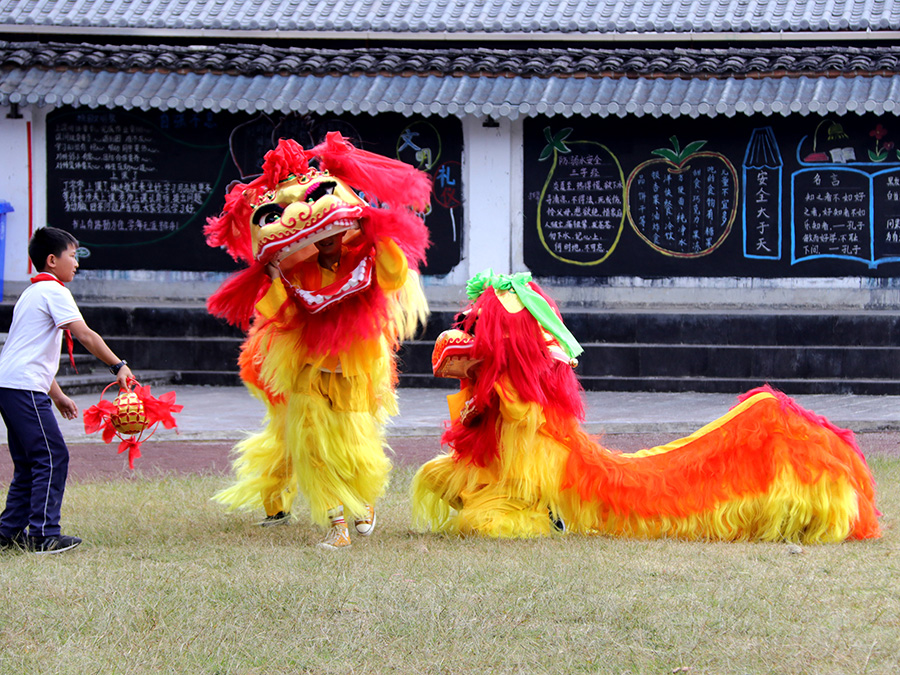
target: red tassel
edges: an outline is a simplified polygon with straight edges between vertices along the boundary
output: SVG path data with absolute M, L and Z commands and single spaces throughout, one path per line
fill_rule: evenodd
M 118 448 L 118 454 L 121 454 L 127 450 L 128 456 L 129 469 L 133 470 L 135 460 L 141 457 L 141 453 L 140 448 L 141 442 L 134 438 L 128 438 L 121 441 Z
M 432 185 L 430 176 L 406 163 L 357 148 L 350 143 L 338 132 L 329 132 L 324 142 L 313 148 L 309 153 L 320 157 L 322 168 L 364 193 L 367 199 L 395 207 L 409 206 L 423 213 L 429 203 Z
M 173 414 L 183 411 L 183 406 L 175 403 L 176 395 L 174 391 L 161 395 L 158 399 L 151 395 L 151 387 L 138 385 L 133 390 L 144 405 L 144 412 L 150 426 L 161 422 L 166 429 L 171 429 L 177 426 Z
M 223 318 L 231 324 L 247 330 L 257 301 L 268 289 L 271 282 L 265 271 L 265 265 L 255 260 L 251 266 L 232 275 L 222 285 L 207 301 L 208 311 L 215 316 Z
M 83 417 L 85 433 L 91 434 L 104 428 L 114 410 L 113 402 L 102 399 L 96 404 L 86 409 L 83 413 Z

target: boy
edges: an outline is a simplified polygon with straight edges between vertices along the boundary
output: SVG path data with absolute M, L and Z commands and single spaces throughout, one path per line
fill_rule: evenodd
M 61 534 L 59 520 L 67 474 L 69 453 L 51 406 L 51 400 L 65 419 L 73 420 L 78 416 L 77 404 L 62 392 L 54 377 L 58 369 L 64 330 L 69 331 L 95 356 L 109 366 L 120 387 L 126 389 L 133 375 L 126 362 L 114 354 L 99 335 L 86 325 L 70 292 L 63 284 L 72 281 L 78 266 L 76 251 L 78 242 L 69 232 L 46 226 L 36 231 L 29 244 L 29 256 L 39 273 L 16 302 L 8 337 L 0 355 L 0 412 L 7 427 L 9 451 L 14 465 L 14 475 L 9 488 L 5 509 L 0 516 L 0 549 L 21 548 L 39 554 L 59 553 L 77 547 L 81 542 L 80 538 Z

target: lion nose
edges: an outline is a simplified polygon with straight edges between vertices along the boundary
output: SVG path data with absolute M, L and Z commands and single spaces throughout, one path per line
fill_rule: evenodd
M 312 214 L 312 209 L 311 205 L 304 202 L 295 202 L 290 204 L 285 208 L 281 219 L 284 226 L 294 228 L 303 228 L 309 225 Z

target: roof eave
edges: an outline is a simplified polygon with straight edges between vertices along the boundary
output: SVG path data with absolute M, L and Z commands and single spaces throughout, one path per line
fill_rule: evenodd
M 31 24 L 1 24 L 0 34 L 61 37 L 104 36 L 108 38 L 164 38 L 218 40 L 337 40 L 397 42 L 549 42 L 562 43 L 571 42 L 599 44 L 632 43 L 689 43 L 738 42 L 770 43 L 785 42 L 884 41 L 900 41 L 900 31 L 842 31 L 678 32 L 619 32 L 615 33 L 587 32 L 464 32 L 322 31 L 198 29 L 177 28 L 97 27 L 56 26 Z

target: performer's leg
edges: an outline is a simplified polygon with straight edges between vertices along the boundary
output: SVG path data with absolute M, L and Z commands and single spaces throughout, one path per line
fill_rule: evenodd
M 370 513 L 366 505 L 374 505 L 386 487 L 391 464 L 383 452 L 383 433 L 369 412 L 337 411 L 333 409 L 330 400 L 323 396 L 295 394 L 289 401 L 286 439 L 292 453 L 295 471 L 300 489 L 309 502 L 313 521 L 322 526 L 330 526 L 329 510 L 341 505 L 345 514 L 351 517 L 364 519 Z
M 291 460 L 288 456 L 284 455 L 279 463 L 272 468 L 271 475 L 277 482 L 267 486 L 260 492 L 266 517 L 256 524 L 264 527 L 276 525 L 287 524 L 290 520 L 291 508 L 293 500 L 296 495 L 296 490 L 290 483 L 292 476 Z
M 216 494 L 215 499 L 235 508 L 264 506 L 267 516 L 275 516 L 280 512 L 289 513 L 296 492 L 290 484 L 292 475 L 291 457 L 286 453 L 284 430 L 287 407 L 283 402 L 273 405 L 265 400 L 267 409 L 266 424 L 263 430 L 240 442 L 235 448 L 234 470 L 237 480 L 234 485 Z
M 4 394 L 6 390 L 0 390 L 0 412 L 7 427 L 8 447 L 14 468 L 12 480 L 9 486 L 5 508 L 0 516 L 0 539 L 11 546 L 16 541 L 23 547 L 31 509 L 31 464 L 26 450 L 19 438 L 16 428 L 21 419 L 15 414 L 7 416 L 6 410 L 15 408 L 6 404 Z
M 7 507 L 2 516 L 2 531 L 8 537 L 18 537 L 27 523 L 29 537 L 38 541 L 60 537 L 60 515 L 68 471 L 69 452 L 56 420 L 51 400 L 45 393 L 0 388 L 0 405 L 9 433 L 9 446 L 15 467 L 14 480 L 8 495 Z

